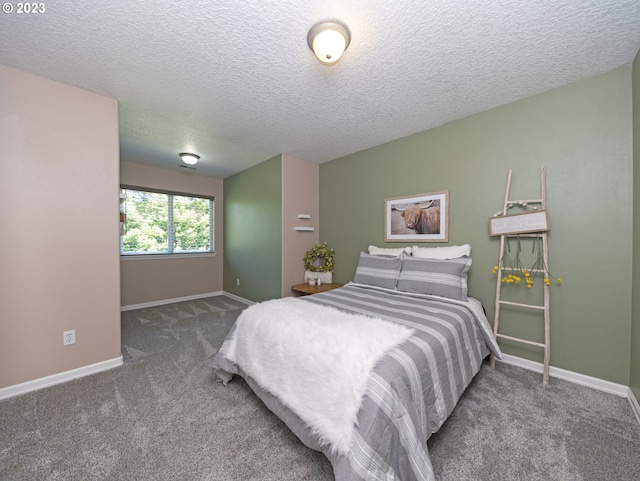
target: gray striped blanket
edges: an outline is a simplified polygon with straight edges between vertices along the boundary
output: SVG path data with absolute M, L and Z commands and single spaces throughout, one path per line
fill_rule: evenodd
M 332 306 L 344 311 L 359 313 L 400 323 L 414 329 L 415 333 L 408 341 L 390 351 L 374 368 L 369 378 L 358 416 L 354 439 L 347 455 L 337 455 L 322 445 L 300 418 L 281 403 L 277 397 L 265 392 L 249 377 L 244 376 L 251 387 L 272 411 L 281 418 L 307 446 L 323 452 L 331 461 L 337 481 L 385 480 L 428 481 L 435 480 L 426 444 L 427 439 L 438 430 L 453 410 L 459 398 L 480 368 L 483 360 L 492 350 L 500 359 L 501 355 L 479 303 L 473 299 L 464 302 L 406 294 L 396 291 L 366 287 L 352 283 L 325 293 L 300 298 L 300 301 Z M 244 374 L 241 369 L 226 360 L 224 344 L 214 360 L 213 366 L 222 379 L 228 381 L 232 374 Z

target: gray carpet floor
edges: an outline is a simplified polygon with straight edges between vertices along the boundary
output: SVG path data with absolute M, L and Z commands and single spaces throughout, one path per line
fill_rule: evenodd
M 209 364 L 244 305 L 228 297 L 221 296 L 122 313 L 122 346 L 124 366 L 0 402 L 0 480 L 226 480 L 333 481 L 332 468 L 324 456 L 305 447 L 261 402 L 242 379 L 235 379 L 226 387 L 216 382 Z M 427 442 L 438 481 L 469 480 L 640 480 L 640 428 L 626 399 L 554 379 L 548 388 L 542 388 L 540 375 L 501 363 L 493 370 L 486 362 L 441 430 Z

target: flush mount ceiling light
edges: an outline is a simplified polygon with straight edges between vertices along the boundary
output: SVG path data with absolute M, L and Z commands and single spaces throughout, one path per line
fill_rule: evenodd
M 326 65 L 330 65 L 334 64 L 339 60 L 350 43 L 350 32 L 347 26 L 343 22 L 333 19 L 331 20 L 324 20 L 312 26 L 308 33 L 307 40 L 309 47 L 314 53 L 320 62 Z
M 193 165 L 197 163 L 200 158 L 198 155 L 190 153 L 180 153 L 179 155 L 184 163 L 188 164 L 189 165 Z

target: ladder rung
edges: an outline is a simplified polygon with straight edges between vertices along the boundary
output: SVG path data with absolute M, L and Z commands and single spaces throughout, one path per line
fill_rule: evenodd
M 529 233 L 509 234 L 500 234 L 504 237 L 538 237 L 546 233 L 547 232 L 540 232 L 536 233 Z
M 545 309 L 545 305 L 535 305 L 519 303 L 503 300 L 502 300 L 497 301 L 501 304 L 503 304 L 521 307 L 528 308 L 543 310 Z
M 500 269 L 503 271 L 513 271 L 520 272 L 523 270 L 519 269 L 510 267 L 501 267 Z M 527 272 L 532 273 L 542 273 L 545 271 L 541 269 L 527 269 Z
M 496 336 L 497 337 L 506 339 L 518 342 L 526 343 L 527 344 L 537 346 L 542 348 L 546 348 L 545 344 L 528 340 L 518 338 L 510 336 L 503 334 L 497 333 Z
M 541 204 L 543 203 L 542 199 L 532 199 L 530 200 L 519 200 L 507 201 L 508 206 L 509 205 L 517 205 L 521 203 L 526 203 L 530 204 L 532 203 L 537 204 Z

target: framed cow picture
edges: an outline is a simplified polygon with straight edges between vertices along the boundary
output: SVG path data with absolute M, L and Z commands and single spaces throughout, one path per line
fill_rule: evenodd
M 438 192 L 385 199 L 385 242 L 448 242 L 448 200 L 449 192 L 447 190 Z

